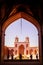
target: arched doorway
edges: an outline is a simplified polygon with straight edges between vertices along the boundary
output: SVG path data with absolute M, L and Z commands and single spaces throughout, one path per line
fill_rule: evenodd
M 19 54 L 23 55 L 24 53 L 24 46 L 22 45 L 20 45 L 18 49 L 19 53 Z
M 1 49 L 2 47 L 2 52 L 5 50 L 3 50 L 5 39 L 5 31 L 6 29 L 11 23 L 20 18 L 23 18 L 27 20 L 33 24 L 35 27 L 36 25 L 36 27 L 38 31 L 38 35 L 39 47 L 39 53 L 40 59 L 38 60 L 41 60 L 42 59 L 41 54 L 41 28 L 38 22 L 36 21 L 38 20 L 36 20 L 31 16 L 23 12 L 21 12 L 17 13 L 17 14 L 10 17 L 6 20 L 2 26 L 2 44 Z M 2 61 L 4 58 L 3 57 L 3 53 L 1 53 L 1 57 Z M 21 47 L 22 47 L 22 46 L 21 45 Z M 23 52 L 23 51 L 22 50 L 22 52 Z

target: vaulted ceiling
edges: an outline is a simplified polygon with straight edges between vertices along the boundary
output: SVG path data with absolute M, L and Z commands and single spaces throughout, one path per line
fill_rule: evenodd
M 37 1 L 39 0 L 0 0 L 0 16 L 1 14 L 0 18 L 0 22 L 1 24 L 7 19 L 13 8 L 16 8 L 16 12 L 15 13 L 23 11 L 21 12 L 25 12 L 30 15 L 34 17 L 40 24 L 41 25 L 43 24 L 42 20 L 43 22 L 42 14 L 43 10 L 42 12 L 43 8 L 42 7 L 43 3 L 42 0 Z

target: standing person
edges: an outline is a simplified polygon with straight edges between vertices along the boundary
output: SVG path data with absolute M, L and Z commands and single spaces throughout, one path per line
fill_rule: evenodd
M 33 57 L 31 53 L 30 58 L 32 61 L 32 57 Z
M 11 59 L 13 60 L 13 52 L 11 55 Z
M 14 57 L 13 52 L 15 50 L 11 49 L 11 58 L 13 61 L 13 55 Z
M 38 61 L 38 54 L 36 54 L 36 58 Z
M 22 55 L 20 53 L 19 56 L 20 60 L 22 60 Z
M 7 51 L 7 58 L 9 61 L 9 48 Z

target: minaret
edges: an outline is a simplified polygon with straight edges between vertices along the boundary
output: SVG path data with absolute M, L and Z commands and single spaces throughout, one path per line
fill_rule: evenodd
M 26 40 L 24 41 L 29 43 L 29 37 L 26 37 L 25 39 Z
M 17 37 L 15 37 L 15 42 L 18 42 L 19 40 L 19 38 Z

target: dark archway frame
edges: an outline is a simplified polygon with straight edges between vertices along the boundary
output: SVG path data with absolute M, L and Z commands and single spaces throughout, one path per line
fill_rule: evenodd
M 32 61 L 32 62 L 31 61 L 27 63 L 38 63 L 40 63 L 38 64 L 42 63 L 42 53 L 41 40 L 41 28 L 37 20 L 36 20 L 31 16 L 23 12 L 18 12 L 20 13 L 16 13 L 16 14 L 11 16 L 3 23 L 2 28 L 2 38 L 1 49 L 2 53 L 1 51 L 1 62 L 3 59 L 3 55 L 2 51 L 3 53 L 3 49 L 5 38 L 5 31 L 6 29 L 11 23 L 20 18 L 23 18 L 27 20 L 33 24 L 34 25 L 35 25 L 38 31 L 38 35 L 39 39 L 38 37 L 39 41 L 39 57 L 40 57 L 39 61 L 35 62 Z

